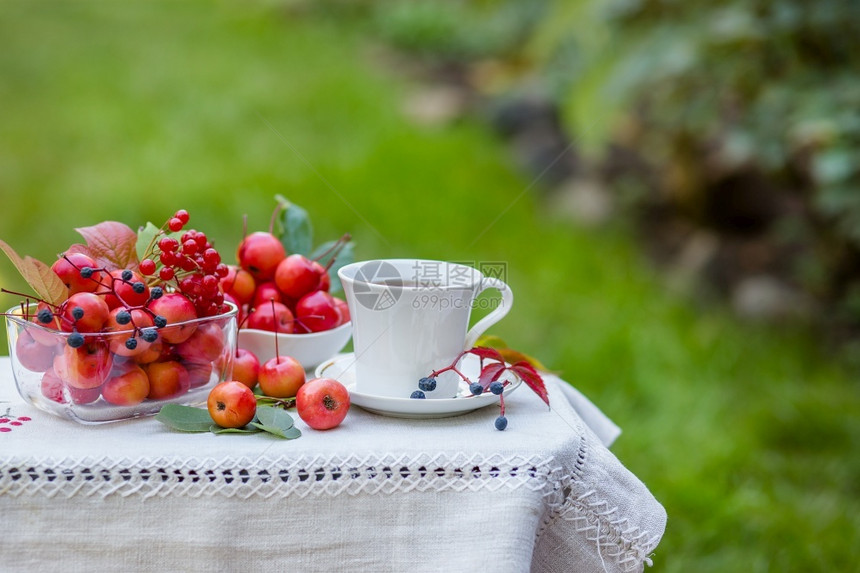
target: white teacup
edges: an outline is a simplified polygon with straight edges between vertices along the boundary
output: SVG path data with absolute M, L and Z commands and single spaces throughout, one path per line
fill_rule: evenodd
M 343 285 L 353 324 L 353 340 L 356 359 L 356 390 L 370 395 L 407 398 L 417 389 L 419 379 L 450 364 L 462 350 L 472 347 L 480 335 L 506 315 L 511 307 L 514 298 L 510 287 L 500 279 L 486 276 L 475 268 L 455 263 L 416 259 L 385 259 L 357 262 L 343 267 L 337 272 Z M 502 298 L 497 307 L 468 330 L 471 309 L 478 294 L 489 287 L 499 290 Z M 457 394 L 459 378 L 453 371 L 438 376 L 436 390 L 425 393 L 428 398 L 452 398 Z

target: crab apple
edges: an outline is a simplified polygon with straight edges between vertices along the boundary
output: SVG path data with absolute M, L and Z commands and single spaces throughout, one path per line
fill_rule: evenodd
M 224 303 L 230 303 L 234 304 L 237 308 L 237 314 L 236 316 L 237 324 L 242 325 L 246 316 L 246 305 L 239 303 L 237 299 L 227 292 L 223 294 L 224 299 Z
M 235 355 L 233 365 L 233 379 L 244 384 L 253 390 L 257 385 L 260 368 L 259 360 L 253 352 L 242 348 L 238 348 Z
M 294 318 L 292 313 L 284 304 L 277 302 L 270 302 L 257 308 L 248 315 L 247 327 L 251 329 L 257 329 L 280 333 L 292 333 Z
M 337 297 L 332 297 L 334 301 L 336 309 L 339 315 L 340 319 L 337 326 L 339 326 L 350 322 L 351 317 L 348 305 L 344 300 Z
M 237 259 L 241 267 L 252 274 L 256 280 L 271 280 L 279 263 L 287 256 L 283 245 L 277 237 L 270 233 L 264 232 L 253 232 L 242 240 L 237 251 Z
M 189 338 L 176 347 L 177 354 L 184 360 L 191 363 L 208 364 L 218 358 L 224 348 L 226 342 L 226 338 L 221 326 L 215 323 L 206 323 L 200 325 Z
M 110 308 L 103 298 L 93 293 L 87 292 L 80 292 L 70 296 L 63 305 L 63 329 L 69 331 L 74 329 L 83 333 L 92 333 L 101 331 L 109 317 Z
M 188 373 L 189 388 L 198 388 L 209 383 L 212 375 L 213 367 L 212 363 L 182 363 Z
M 53 367 L 57 375 L 70 386 L 82 389 L 96 388 L 102 385 L 109 375 L 113 362 L 113 356 L 110 352 L 106 343 L 99 341 L 92 341 L 75 348 L 67 345 L 63 348 L 63 353 L 55 357 Z
M 36 314 L 30 321 L 39 327 L 33 328 L 28 328 L 29 332 L 37 342 L 47 346 L 55 346 L 64 342 L 64 337 L 57 333 L 62 330 L 60 317 L 54 313 L 54 311 L 46 302 L 38 302 Z M 37 316 L 43 311 L 51 312 L 51 320 L 47 323 L 43 323 Z
M 40 343 L 34 338 L 30 331 L 30 327 L 21 330 L 15 343 L 15 355 L 17 359 L 25 368 L 34 372 L 45 372 L 52 367 L 55 354 L 54 350 L 57 346 L 47 346 Z
M 315 270 L 319 275 L 320 279 L 316 290 L 322 290 L 328 292 L 331 286 L 331 279 L 328 272 L 324 266 L 317 261 L 313 260 L 312 265 Z
M 151 315 L 140 309 L 128 309 L 119 305 L 111 311 L 104 328 L 105 332 L 118 332 L 107 337 L 111 352 L 120 356 L 129 357 L 137 356 L 147 351 L 152 343 L 147 341 L 141 336 L 139 329 L 136 335 L 134 329 L 152 328 L 154 324 Z M 133 337 L 137 340 L 134 348 L 128 348 L 126 341 Z M 122 323 L 117 319 L 118 315 L 121 319 L 125 316 L 131 318 Z
M 134 356 L 133 359 L 137 364 L 147 364 L 156 361 L 162 356 L 164 343 L 158 338 L 154 343 L 148 343 L 148 347 L 142 352 Z
M 43 396 L 50 400 L 64 405 L 67 401 L 63 393 L 64 384 L 63 382 L 56 373 L 52 367 L 44 372 L 41 379 L 40 386 L 41 392 Z
M 257 406 L 256 397 L 250 388 L 238 381 L 232 380 L 219 383 L 210 391 L 207 401 L 207 408 L 211 417 L 216 424 L 225 428 L 242 428 L 252 421 L 255 415 Z
M 100 387 L 90 388 L 87 389 L 77 388 L 73 386 L 67 385 L 66 389 L 70 398 L 72 403 L 80 405 L 93 403 L 98 400 L 101 395 L 101 391 L 104 387 L 104 384 Z
M 146 372 L 139 366 L 133 363 L 129 363 L 121 368 L 111 378 L 107 380 L 102 388 L 102 397 L 111 404 L 127 406 L 135 405 L 144 401 L 150 392 L 150 383 Z
M 285 398 L 294 397 L 306 379 L 305 371 L 301 364 L 294 358 L 287 356 L 276 356 L 260 366 L 258 377 L 259 388 L 265 395 L 278 398 Z
M 54 262 L 51 268 L 68 288 L 71 295 L 80 292 L 93 292 L 98 289 L 103 278 L 104 273 L 101 271 L 95 271 L 88 278 L 84 278 L 81 274 L 81 269 L 86 268 L 94 269 L 97 268 L 97 264 L 92 258 L 85 254 L 81 253 L 69 253 L 62 256 Z
M 275 283 L 271 281 L 265 281 L 258 285 L 252 299 L 251 306 L 253 308 L 258 308 L 272 302 L 283 302 L 284 298 L 282 294 Z
M 167 320 L 167 326 L 159 331 L 160 336 L 167 342 L 177 344 L 185 341 L 193 334 L 197 327 L 197 323 L 189 322 L 198 318 L 194 304 L 184 295 L 180 293 L 167 293 L 159 298 L 149 302 L 148 309 L 156 315 L 163 317 Z
M 148 377 L 149 383 L 149 391 L 147 397 L 154 400 L 166 399 L 188 391 L 190 384 L 189 375 L 184 366 L 177 361 L 168 361 L 164 362 L 153 362 L 143 367 Z
M 340 323 L 340 317 L 333 298 L 330 294 L 324 291 L 316 291 L 301 298 L 296 305 L 296 320 L 313 332 L 318 332 L 332 329 Z
M 284 295 L 294 299 L 298 299 L 311 292 L 318 289 L 320 281 L 320 273 L 313 267 L 314 262 L 300 254 L 293 254 L 286 257 L 278 266 L 275 272 L 274 280 L 277 287 Z
M 350 398 L 349 393 L 343 384 L 331 378 L 316 378 L 309 381 L 300 388 L 296 396 L 296 405 L 298 414 L 307 425 L 316 430 L 327 430 L 335 427 L 343 421 L 350 407 Z
M 109 277 L 106 281 L 108 288 L 112 289 L 112 293 L 105 295 L 105 300 L 111 309 L 121 306 L 126 306 L 131 307 L 144 305 L 150 297 L 150 290 L 139 274 L 132 271 L 117 269 L 109 272 Z M 131 273 L 131 277 L 127 280 L 123 280 L 123 274 L 127 272 Z
M 220 284 L 223 292 L 232 296 L 239 304 L 249 304 L 253 299 L 256 288 L 256 282 L 253 276 L 247 271 L 234 265 L 227 265 L 228 272 L 226 276 L 220 279 Z

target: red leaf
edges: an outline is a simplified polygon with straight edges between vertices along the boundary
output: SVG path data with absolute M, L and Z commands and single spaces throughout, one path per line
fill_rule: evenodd
M 489 359 L 504 363 L 504 360 L 501 354 L 495 349 L 487 347 L 472 347 L 468 352 L 477 356 L 483 359 Z
M 482 386 L 486 390 L 492 382 L 498 379 L 499 377 L 507 368 L 503 363 L 498 362 L 496 363 L 492 363 L 484 367 L 482 370 L 478 381 Z
M 509 369 L 515 372 L 548 406 L 550 405 L 547 391 L 542 378 L 534 368 L 527 361 L 522 361 L 514 364 Z
M 93 226 L 76 229 L 85 239 L 91 255 L 97 262 L 109 270 L 124 269 L 132 266 L 137 263 L 136 245 L 137 235 L 132 229 L 123 223 L 111 221 L 105 221 Z

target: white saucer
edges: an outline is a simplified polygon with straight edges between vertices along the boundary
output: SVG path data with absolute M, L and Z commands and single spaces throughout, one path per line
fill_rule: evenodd
M 399 398 L 366 394 L 356 390 L 355 375 L 355 357 L 352 353 L 337 356 L 320 364 L 315 371 L 315 376 L 332 378 L 344 384 L 350 393 L 351 403 L 376 414 L 395 417 L 417 419 L 450 417 L 464 414 L 499 402 L 499 397 L 491 392 L 486 392 L 478 396 L 472 396 L 466 383 L 461 383 L 456 397 L 444 399 L 423 399 Z M 458 368 L 473 381 L 478 379 L 480 363 L 478 358 L 471 354 L 465 356 Z M 510 382 L 503 392 L 506 396 L 521 384 L 521 380 L 511 374 Z M 415 381 L 415 390 L 419 389 Z

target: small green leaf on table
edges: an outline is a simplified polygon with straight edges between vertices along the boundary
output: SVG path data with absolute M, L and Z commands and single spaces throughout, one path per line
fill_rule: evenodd
M 210 432 L 214 434 L 250 434 L 259 433 L 263 431 L 263 430 L 256 428 L 247 426 L 242 428 L 225 428 L 220 426 L 216 424 L 212 424 L 209 429 Z
M 250 426 L 285 439 L 292 439 L 300 437 L 301 433 L 298 429 L 294 427 L 294 422 L 292 416 L 284 410 L 268 406 L 259 406 L 257 409 L 256 421 L 251 422 Z
M 209 432 L 214 423 L 207 410 L 176 404 L 165 404 L 154 418 L 174 430 L 185 432 Z

